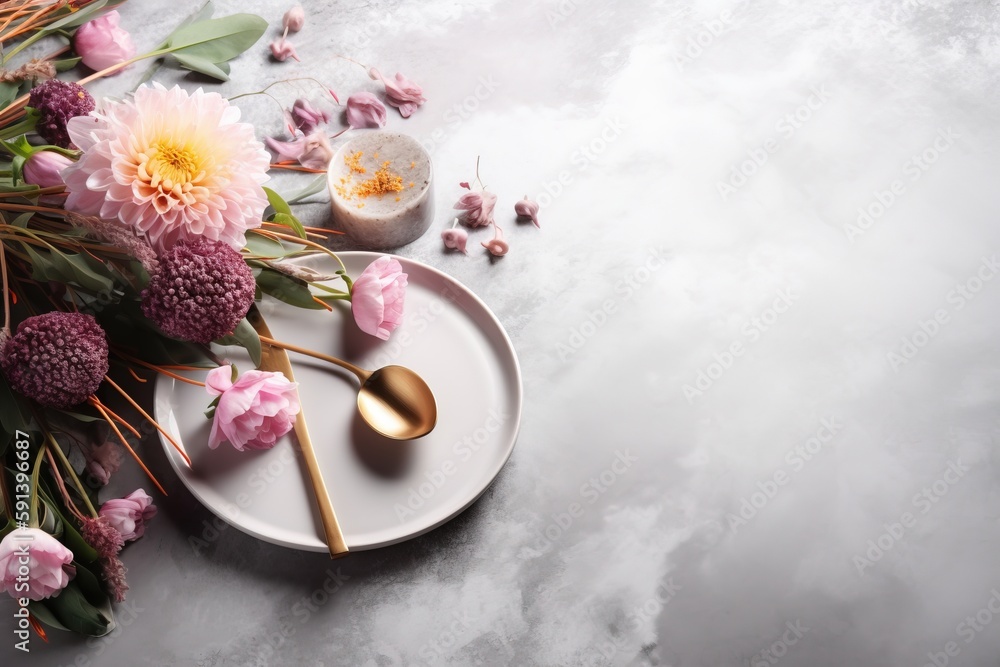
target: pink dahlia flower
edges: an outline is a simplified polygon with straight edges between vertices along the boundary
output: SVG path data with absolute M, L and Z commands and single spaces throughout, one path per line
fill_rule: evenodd
M 208 447 L 214 449 L 227 440 L 239 451 L 246 449 L 268 449 L 274 446 L 279 438 L 291 430 L 300 407 L 297 391 L 297 383 L 291 382 L 281 373 L 253 370 L 242 373 L 233 383 L 231 366 L 227 365 L 211 370 L 206 377 L 206 389 L 210 395 L 219 397 L 214 416 Z
M 23 528 L 8 533 L 0 543 L 0 583 L 10 596 L 16 598 L 26 598 L 37 601 L 51 597 L 65 588 L 76 573 L 75 567 L 71 565 L 73 558 L 72 552 L 51 535 L 37 528 Z M 27 581 L 19 580 L 21 567 L 27 570 Z M 25 582 L 28 588 L 24 591 Z
M 359 328 L 366 333 L 386 341 L 394 329 L 398 327 L 402 320 L 407 275 L 397 260 L 387 256 L 383 256 L 371 263 L 354 282 L 351 292 L 352 311 Z
M 63 172 L 69 193 L 65 208 L 78 213 L 117 220 L 147 237 L 156 250 L 164 251 L 180 241 L 204 239 L 221 241 L 238 250 L 245 244 L 245 230 L 260 226 L 267 200 L 262 185 L 268 178 L 269 155 L 256 137 L 252 124 L 239 122 L 240 111 L 219 94 L 198 90 L 191 94 L 177 86 L 169 90 L 158 84 L 138 89 L 131 100 L 105 102 L 94 115 L 71 118 L 67 125 L 70 138 L 83 152 L 80 160 Z
M 121 536 L 124 542 L 136 540 L 144 535 L 145 525 L 157 512 L 157 508 L 152 503 L 152 498 L 141 488 L 123 498 L 107 500 L 102 506 L 99 512 L 100 517 L 104 518 Z

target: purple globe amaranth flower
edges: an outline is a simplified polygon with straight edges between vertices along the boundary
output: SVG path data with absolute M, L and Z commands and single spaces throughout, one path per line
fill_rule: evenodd
M 159 265 L 142 294 L 142 309 L 145 315 L 171 337 L 206 344 L 231 333 L 247 313 L 253 301 L 256 287 L 252 272 L 239 253 L 221 241 L 200 240 L 192 243 L 179 242 L 160 257 Z
M 20 323 L 16 333 L 0 351 L 0 364 L 13 389 L 44 406 L 65 409 L 82 403 L 97 390 L 109 368 L 107 342 L 105 332 L 92 316 L 78 313 L 50 312 L 28 318 Z
M 51 79 L 41 83 L 30 91 L 28 106 L 34 108 L 39 115 L 35 130 L 47 143 L 64 148 L 73 147 L 66 129 L 67 122 L 73 117 L 89 115 L 95 108 L 96 104 L 92 96 L 80 84 Z

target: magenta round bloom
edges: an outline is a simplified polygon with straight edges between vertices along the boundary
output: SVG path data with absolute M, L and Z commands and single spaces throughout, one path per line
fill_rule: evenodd
M 160 257 L 159 265 L 142 295 L 142 309 L 145 315 L 171 337 L 205 344 L 232 333 L 249 309 L 253 301 L 256 287 L 252 272 L 239 253 L 221 241 L 200 240 L 192 243 L 179 242 Z
M 50 312 L 28 318 L 20 323 L 16 333 L 0 351 L 0 365 L 15 390 L 45 406 L 66 409 L 82 403 L 97 390 L 109 368 L 107 342 L 105 332 L 92 316 L 78 313 Z
M 65 82 L 55 79 L 49 79 L 30 90 L 28 106 L 34 108 L 39 115 L 35 130 L 47 143 L 64 148 L 73 147 L 66 128 L 67 122 L 74 117 L 87 115 L 95 109 L 96 103 L 92 96 L 79 84 L 72 82 Z

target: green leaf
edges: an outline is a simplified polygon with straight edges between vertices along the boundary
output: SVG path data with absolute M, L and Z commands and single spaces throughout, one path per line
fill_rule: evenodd
M 52 61 L 55 67 L 57 72 L 65 72 L 75 67 L 83 59 L 80 57 L 69 58 Z
M 40 604 L 46 607 L 60 625 L 71 631 L 90 636 L 99 637 L 106 635 L 114 629 L 115 623 L 110 602 L 105 595 L 104 603 L 96 605 L 90 601 L 81 589 L 81 583 L 76 579 L 88 579 L 87 573 L 92 579 L 94 575 L 81 566 L 78 566 L 77 578 L 69 583 L 58 596 L 44 600 Z
M 291 215 L 291 210 L 289 206 L 281 196 L 281 195 L 272 189 L 267 187 L 263 187 L 270 205 L 276 213 L 282 213 Z
M 96 0 L 74 11 L 65 17 L 50 24 L 40 31 L 45 34 L 50 34 L 60 30 L 79 26 L 89 21 L 97 16 L 105 7 L 108 3 L 108 0 Z
M 279 212 L 274 215 L 272 221 L 278 224 L 289 227 L 299 238 L 306 239 L 306 232 L 301 222 L 293 215 Z
M 241 54 L 255 44 L 267 29 L 267 22 L 261 17 L 250 14 L 237 14 L 221 18 L 196 21 L 179 27 L 167 40 L 167 47 L 175 56 L 179 54 L 196 57 L 215 64 L 226 62 Z
M 245 248 L 255 255 L 261 257 L 283 257 L 294 251 L 286 248 L 281 242 L 261 234 L 253 233 L 247 233 Z
M 228 81 L 228 63 L 222 63 L 218 65 L 193 53 L 186 53 L 181 52 L 172 54 L 179 65 L 183 68 L 223 81 Z
M 289 304 L 306 309 L 323 309 L 323 305 L 316 302 L 313 298 L 313 294 L 306 283 L 271 269 L 262 269 L 256 278 L 257 284 L 261 291 Z
M 4 82 L 0 84 L 0 108 L 6 108 L 18 97 L 19 85 L 14 83 Z
M 57 620 L 55 616 L 45 605 L 40 602 L 34 601 L 30 601 L 28 607 L 31 614 L 44 624 L 55 629 L 67 631 L 69 630 Z
M 325 174 L 319 176 L 308 185 L 301 190 L 291 196 L 287 200 L 287 204 L 295 204 L 313 195 L 326 190 L 327 186 L 327 177 Z
M 245 317 L 237 326 L 233 333 L 214 342 L 220 345 L 238 345 L 244 347 L 249 354 L 255 366 L 260 366 L 262 352 L 260 339 L 258 334 Z

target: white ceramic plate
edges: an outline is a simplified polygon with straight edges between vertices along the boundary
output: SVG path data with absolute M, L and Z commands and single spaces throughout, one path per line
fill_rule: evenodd
M 349 548 L 356 551 L 390 545 L 427 532 L 461 513 L 487 489 L 513 451 L 523 406 L 520 370 L 511 342 L 493 313 L 472 292 L 441 271 L 404 258 L 398 258 L 409 276 L 403 324 L 384 342 L 358 331 L 347 303 L 338 302 L 334 312 L 299 309 L 266 297 L 260 307 L 275 337 L 348 360 L 367 369 L 395 363 L 410 367 L 424 378 L 436 396 L 439 416 L 435 430 L 421 439 L 405 442 L 391 441 L 371 431 L 358 416 L 356 405 L 357 379 L 343 370 L 290 352 L 312 440 Z M 167 441 L 162 441 L 169 461 L 188 489 L 211 511 L 245 532 L 272 543 L 310 551 L 326 551 L 320 522 L 294 434 L 287 435 L 272 450 L 238 452 L 226 443 L 211 451 L 207 446 L 211 422 L 203 416 L 211 397 L 200 387 L 161 377 L 155 391 L 155 418 L 182 443 L 192 460 L 190 469 Z M 379 254 L 359 252 L 339 252 L 351 276 L 356 278 Z M 220 351 L 242 371 L 254 367 L 242 348 L 226 347 Z M 338 268 L 330 257 L 320 256 L 304 259 L 302 263 L 330 275 Z

